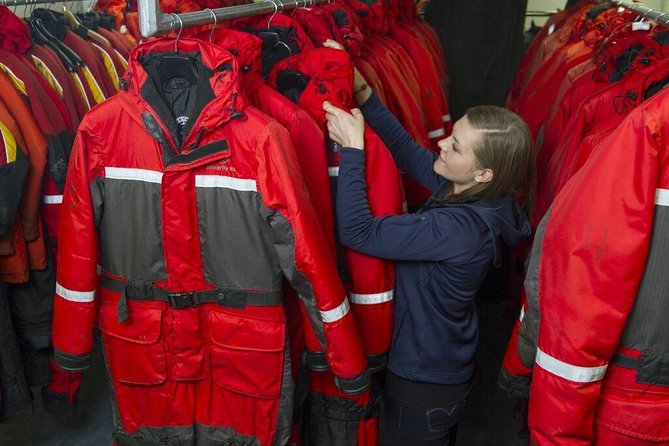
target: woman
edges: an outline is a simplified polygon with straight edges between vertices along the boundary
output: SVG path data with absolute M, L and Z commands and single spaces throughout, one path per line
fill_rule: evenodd
M 323 106 L 326 113 L 330 138 L 342 146 L 338 180 L 337 215 L 341 242 L 352 249 L 369 255 L 396 261 L 394 327 L 385 389 L 386 437 L 391 445 L 454 445 L 456 425 L 461 416 L 471 387 L 478 336 L 478 323 L 474 299 L 491 265 L 499 266 L 503 242 L 513 247 L 530 236 L 530 225 L 517 203 L 524 200 L 526 212 L 532 196 L 533 166 L 531 137 L 526 124 L 515 114 L 502 108 L 487 106 L 472 108 L 455 124 L 453 134 L 438 143 L 442 153 L 437 155 L 416 143 L 373 93 L 356 69 L 354 92 L 360 108 L 348 113 L 325 102 Z M 373 218 L 368 206 L 364 173 L 364 128 L 366 119 L 390 150 L 398 167 L 435 193 L 416 214 Z M 335 42 L 327 41 L 325 47 L 342 48 Z

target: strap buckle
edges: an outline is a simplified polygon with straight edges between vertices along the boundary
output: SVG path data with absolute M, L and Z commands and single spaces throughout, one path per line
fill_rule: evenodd
M 168 293 L 167 295 L 168 301 L 173 308 L 179 309 L 191 307 L 195 307 L 197 304 L 194 299 L 194 292 L 187 292 L 185 293 Z

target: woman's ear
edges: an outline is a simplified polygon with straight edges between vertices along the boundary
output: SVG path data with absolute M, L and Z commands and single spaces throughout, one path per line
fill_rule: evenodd
M 492 181 L 494 175 L 492 170 L 488 168 L 480 170 L 475 176 L 474 179 L 477 183 L 486 183 Z

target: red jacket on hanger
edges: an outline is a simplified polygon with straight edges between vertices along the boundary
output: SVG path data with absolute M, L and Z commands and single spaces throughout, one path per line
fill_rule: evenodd
M 529 306 L 523 327 L 524 336 L 535 350 L 527 353 L 536 358 L 530 400 L 529 424 L 533 441 L 539 445 L 578 445 L 659 444 L 669 442 L 669 396 L 666 370 L 669 345 L 666 324 L 669 290 L 666 262 L 669 198 L 669 128 L 666 117 L 669 112 L 669 92 L 664 89 L 637 108 L 606 138 L 584 166 L 562 190 L 539 226 L 528 271 Z M 615 200 L 594 200 L 586 191 L 604 194 L 615 192 Z
M 308 111 L 325 132 L 326 128 L 325 112 L 321 108 L 326 99 L 338 107 L 349 108 L 352 104 L 353 66 L 347 52 L 323 48 L 310 50 L 282 61 L 275 65 L 268 79 L 269 84 L 294 100 L 301 107 Z M 394 271 L 392 262 L 374 258 L 349 250 L 343 250 L 345 265 L 340 261 L 340 273 L 348 287 L 353 310 L 357 320 L 369 359 L 370 369 L 377 371 L 384 367 L 392 329 L 392 304 L 394 281 Z M 312 396 L 309 443 L 314 444 L 329 444 L 355 439 L 356 444 L 375 444 L 378 438 L 377 415 L 378 398 L 369 392 L 356 397 L 344 397 L 334 389 L 326 373 L 312 375 L 312 390 L 317 393 Z M 370 128 L 366 128 L 365 139 L 367 157 L 366 172 L 370 186 L 368 190 L 371 210 L 376 215 L 400 214 L 402 198 L 399 173 L 390 154 L 378 137 Z M 330 177 L 336 182 L 338 171 L 338 146 L 330 141 L 327 152 Z M 333 416 L 331 410 L 348 413 L 346 420 Z M 296 80 L 295 73 L 300 73 Z
M 366 361 L 352 313 L 309 200 L 289 136 L 282 126 L 245 104 L 238 85 L 239 67 L 231 55 L 214 45 L 191 39 L 178 41 L 180 52 L 198 54 L 193 61 L 173 60 L 174 39 L 159 39 L 139 46 L 132 52 L 124 90 L 89 113 L 80 126 L 68 174 L 61 222 L 53 337 L 57 364 L 68 370 L 82 370 L 89 365 L 95 321 L 101 329 L 116 400 L 114 442 L 123 445 L 160 438 L 168 442 L 190 441 L 280 443 L 290 435 L 293 391 L 288 360 L 281 286 L 283 277 L 288 278 L 305 303 L 328 363 L 341 389 L 359 393 L 367 386 Z M 179 74 L 185 63 L 193 65 L 180 74 L 197 96 L 193 104 L 165 101 L 161 76 Z

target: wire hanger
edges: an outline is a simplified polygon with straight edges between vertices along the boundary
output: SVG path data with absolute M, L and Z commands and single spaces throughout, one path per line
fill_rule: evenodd
M 183 22 L 179 15 L 174 13 L 169 14 L 178 21 L 180 26 L 179 29 L 175 42 L 174 47 L 175 53 L 178 53 L 178 43 L 182 33 L 183 29 Z
M 210 33 L 209 38 L 209 43 L 212 43 L 213 35 L 215 30 L 217 26 L 217 18 L 215 13 L 212 9 L 208 8 L 206 8 L 203 10 L 209 11 L 211 14 L 213 18 L 213 26 Z
M 669 12 L 663 12 L 656 18 L 656 22 L 659 23 L 668 24 L 668 22 L 663 19 L 665 15 L 666 16 L 669 15 Z
M 279 9 L 278 4 L 276 0 L 267 0 L 269 1 L 273 4 L 274 8 L 274 10 L 268 21 L 267 26 L 268 31 L 270 28 L 272 19 L 273 19 L 278 12 Z

